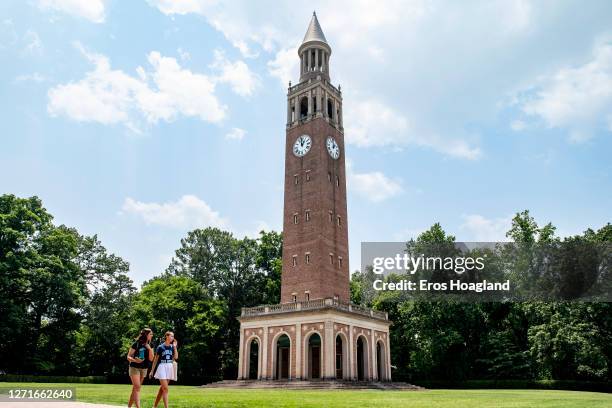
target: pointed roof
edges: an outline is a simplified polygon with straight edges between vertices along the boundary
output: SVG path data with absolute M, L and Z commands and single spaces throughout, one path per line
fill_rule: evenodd
M 327 42 L 316 15 L 316 12 L 313 12 L 313 15 L 303 40 L 303 44 L 307 42 L 315 41 L 322 42 L 327 44 Z

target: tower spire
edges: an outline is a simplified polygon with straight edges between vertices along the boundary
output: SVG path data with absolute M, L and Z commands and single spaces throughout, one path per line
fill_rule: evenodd
M 313 14 L 306 33 L 303 40 L 302 44 L 313 41 L 323 42 L 323 43 L 327 44 L 327 41 L 317 18 L 315 10 Z
M 320 77 L 325 80 L 329 81 L 329 58 L 331 54 L 331 48 L 326 39 L 317 17 L 316 12 L 313 11 L 312 17 L 302 42 L 298 49 L 298 54 L 300 58 L 300 82 L 306 80 L 313 79 Z

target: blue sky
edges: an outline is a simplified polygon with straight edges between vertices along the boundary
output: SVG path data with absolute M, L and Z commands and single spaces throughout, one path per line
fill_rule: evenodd
M 462 241 L 502 240 L 514 213 L 528 208 L 540 223 L 553 222 L 562 237 L 608 223 L 612 206 L 612 5 L 605 1 L 509 1 L 464 2 L 424 1 L 268 2 L 196 0 L 31 0 L 0 2 L 0 122 L 0 192 L 25 196 L 38 195 L 58 222 L 76 227 L 83 234 L 97 233 L 105 246 L 130 262 L 132 278 L 138 283 L 164 271 L 185 232 L 197 227 L 216 226 L 254 237 L 261 228 L 281 230 L 286 83 L 297 80 L 298 47 L 314 9 L 332 49 L 331 81 L 342 86 L 344 98 L 351 270 L 358 268 L 360 242 L 410 239 L 437 221 Z

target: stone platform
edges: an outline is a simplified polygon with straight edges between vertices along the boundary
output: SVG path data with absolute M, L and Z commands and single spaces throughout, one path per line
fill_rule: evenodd
M 426 390 L 424 388 L 403 382 L 383 382 L 361 381 L 333 381 L 311 380 L 312 381 L 300 380 L 283 381 L 281 380 L 225 380 L 201 386 L 204 388 L 218 388 L 241 389 L 275 389 L 316 390 L 370 389 L 381 390 L 398 390 L 421 391 Z

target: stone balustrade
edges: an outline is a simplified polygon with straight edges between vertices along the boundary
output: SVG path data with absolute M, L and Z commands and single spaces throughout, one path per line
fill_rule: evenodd
M 268 305 L 264 305 L 246 308 L 241 308 L 241 316 L 245 317 L 252 316 L 258 316 L 307 310 L 315 310 L 328 308 L 346 311 L 366 316 L 384 320 L 388 320 L 388 316 L 387 312 L 378 311 L 353 304 L 339 301 L 333 298 L 324 298 L 305 301 Z

